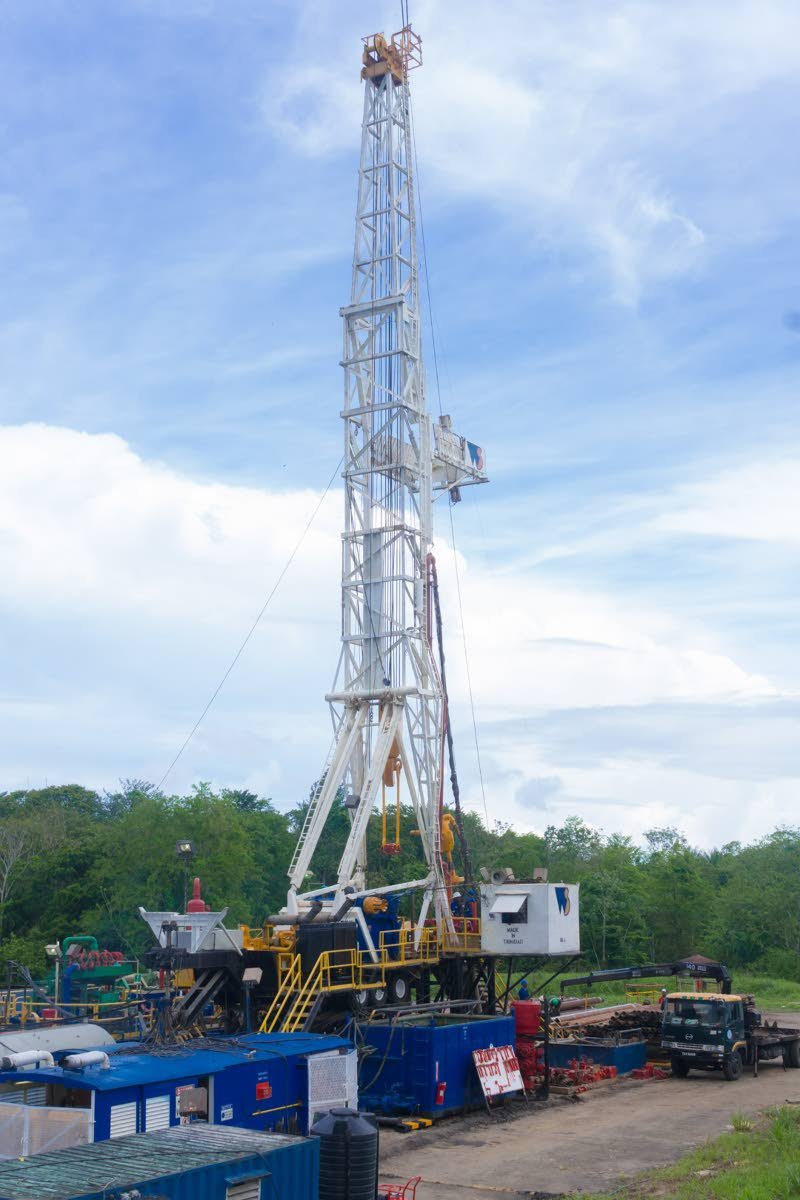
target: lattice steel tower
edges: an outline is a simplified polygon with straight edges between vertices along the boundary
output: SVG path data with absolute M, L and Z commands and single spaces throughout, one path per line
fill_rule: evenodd
M 290 868 L 289 912 L 324 897 L 335 915 L 347 908 L 351 896 L 366 891 L 365 831 L 381 788 L 405 786 L 416 814 L 429 873 L 425 879 L 406 882 L 394 890 L 414 885 L 425 889 L 420 927 L 432 903 L 441 931 L 451 923 L 440 844 L 444 716 L 441 685 L 431 646 L 430 577 L 434 491 L 447 491 L 455 501 L 461 486 L 486 481 L 481 448 L 452 433 L 447 416 L 432 427 L 426 408 L 422 361 L 411 117 L 407 72 L 421 63 L 420 40 L 408 26 L 387 41 L 381 33 L 364 39 L 362 77 L 365 86 L 351 298 L 341 312 L 344 322 L 344 456 L 345 514 L 342 544 L 342 645 L 330 703 L 335 733 L 334 750 L 312 799 Z M 351 826 L 335 887 L 302 892 L 303 883 L 338 790 L 344 785 Z

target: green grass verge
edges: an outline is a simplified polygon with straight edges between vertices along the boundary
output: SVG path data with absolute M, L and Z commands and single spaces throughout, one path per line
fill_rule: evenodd
M 611 1194 L 574 1196 L 574 1200 L 624 1200 L 648 1200 L 663 1197 L 673 1200 L 789 1200 L 800 1196 L 800 1108 L 782 1107 L 767 1112 L 751 1129 L 728 1133 L 708 1143 L 672 1167 L 653 1172 Z M 740 1123 L 733 1117 L 734 1126 Z
M 733 971 L 733 991 L 748 994 L 754 994 L 758 1005 L 764 1010 L 779 1011 L 800 1011 L 800 982 Z M 624 981 L 607 982 L 594 989 L 592 994 L 602 995 L 606 1003 L 612 1004 L 624 1001 L 626 985 Z M 652 987 L 659 989 L 662 985 L 672 989 L 672 980 L 652 980 Z M 529 980 L 532 994 L 537 995 L 537 979 L 531 976 Z M 558 979 L 551 986 L 550 994 L 556 994 L 558 990 Z M 581 995 L 581 990 L 576 988 L 566 993 L 568 995 Z M 643 984 L 650 981 L 637 979 L 636 983 Z M 710 981 L 708 987 L 714 987 Z M 546 977 L 542 974 L 541 981 Z
M 760 976 L 739 972 L 733 972 L 733 991 L 755 996 L 757 1004 L 764 1010 L 785 1011 L 800 1011 L 800 982 L 782 980 L 766 976 Z M 598 994 L 602 994 L 610 1004 L 625 999 L 625 982 L 612 982 L 599 989 Z M 673 985 L 671 980 L 657 980 L 652 982 L 654 987 L 666 986 L 671 990 Z M 708 989 L 713 988 L 713 983 L 708 983 Z

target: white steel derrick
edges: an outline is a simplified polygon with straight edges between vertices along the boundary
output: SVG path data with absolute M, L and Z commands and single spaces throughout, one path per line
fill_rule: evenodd
M 428 564 L 431 551 L 433 490 L 484 480 L 482 461 L 474 467 L 476 447 L 437 427 L 437 453 L 424 399 L 409 94 L 406 79 L 390 69 L 366 78 L 350 303 L 340 311 L 343 318 L 345 519 L 342 543 L 342 646 L 330 702 L 336 742 L 321 785 L 314 794 L 290 869 L 289 910 L 331 888 L 302 891 L 312 857 L 340 788 L 345 788 L 351 821 L 350 835 L 340 864 L 333 907 L 345 902 L 344 892 L 365 890 L 365 835 L 389 754 L 400 757 L 404 783 L 416 814 L 429 871 L 424 908 L 433 907 L 439 926 L 452 924 L 440 851 L 440 811 L 443 747 L 443 698 L 428 633 Z

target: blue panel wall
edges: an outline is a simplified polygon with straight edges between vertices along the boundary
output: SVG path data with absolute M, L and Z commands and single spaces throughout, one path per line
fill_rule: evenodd
M 514 1022 L 512 1017 L 496 1017 L 452 1024 L 365 1024 L 359 1028 L 364 1042 L 374 1050 L 363 1063 L 359 1078 L 359 1107 L 368 1111 L 416 1113 L 435 1116 L 483 1102 L 482 1093 L 472 1058 L 472 1051 L 493 1046 L 514 1045 Z
M 263 1176 L 260 1200 L 318 1200 L 319 1154 L 319 1142 L 317 1138 L 298 1139 L 291 1144 L 263 1156 L 255 1154 L 251 1157 L 216 1163 L 186 1171 L 181 1174 L 141 1179 L 134 1185 L 127 1185 L 125 1190 L 141 1190 L 146 1195 L 156 1195 L 167 1200 L 220 1200 L 229 1185 L 249 1178 Z M 108 1200 L 108 1188 L 103 1192 L 84 1192 L 72 1196 L 69 1200 Z
M 229 1124 L 261 1130 L 289 1131 L 292 1118 L 297 1117 L 299 1129 L 305 1131 L 307 1116 L 307 1068 L 305 1058 L 288 1057 L 231 1066 L 214 1077 L 213 1120 L 219 1124 Z
M 572 1060 L 584 1058 L 602 1066 L 615 1066 L 620 1075 L 642 1067 L 646 1064 L 647 1049 L 645 1042 L 636 1042 L 613 1046 L 601 1046 L 563 1040 L 555 1040 L 550 1043 L 550 1062 L 552 1067 L 568 1069 Z
M 180 1121 L 177 1110 L 177 1089 L 186 1086 L 198 1086 L 198 1076 L 189 1076 L 140 1086 L 105 1090 L 96 1090 L 94 1094 L 94 1141 L 98 1142 L 110 1138 L 111 1107 L 136 1100 L 138 1107 L 138 1132 L 145 1132 L 145 1102 L 148 1097 L 170 1095 L 170 1125 L 178 1125 Z

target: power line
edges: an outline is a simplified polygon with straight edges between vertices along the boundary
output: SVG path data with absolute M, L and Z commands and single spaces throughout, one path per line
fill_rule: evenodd
M 298 552 L 316 517 L 344 461 L 342 456 L 316 505 L 266 599 L 245 637 L 198 718 L 156 787 L 161 789 L 207 714 L 249 642 L 265 613 Z

